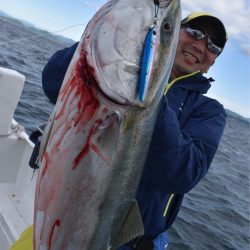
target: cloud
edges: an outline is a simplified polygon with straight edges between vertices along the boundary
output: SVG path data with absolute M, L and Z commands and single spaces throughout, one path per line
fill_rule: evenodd
M 191 12 L 196 11 L 204 11 L 213 14 L 221 19 L 226 27 L 229 38 L 229 42 L 237 43 L 242 52 L 248 54 L 250 57 L 250 17 L 249 19 L 250 13 L 250 6 L 247 0 L 219 0 L 221 1 L 213 0 L 206 1 L 194 0 L 187 1 L 182 1 L 183 15 L 184 17 Z

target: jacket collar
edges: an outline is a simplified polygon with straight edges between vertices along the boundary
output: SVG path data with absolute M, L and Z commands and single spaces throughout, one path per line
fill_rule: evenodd
M 202 94 L 206 94 L 208 90 L 211 86 L 211 82 L 214 81 L 212 78 L 207 78 L 200 73 L 200 71 L 197 71 L 190 74 L 183 76 L 179 77 L 175 79 L 169 83 L 168 84 L 165 90 L 164 94 L 166 94 L 169 89 L 173 87 L 178 87 L 185 88 L 185 89 L 199 92 Z

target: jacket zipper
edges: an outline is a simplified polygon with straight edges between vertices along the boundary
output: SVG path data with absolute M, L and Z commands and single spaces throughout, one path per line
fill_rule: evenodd
M 166 217 L 169 207 L 174 196 L 174 194 L 171 194 L 170 198 L 169 199 L 164 212 L 163 217 Z
M 200 72 L 201 71 L 196 71 L 192 73 L 187 75 L 181 76 L 176 78 L 167 85 L 164 92 L 164 95 L 166 95 L 168 91 L 172 86 L 173 84 L 179 80 L 186 78 L 190 76 L 192 76 Z M 164 217 L 166 217 L 168 210 L 172 201 L 174 197 L 174 194 L 171 194 L 166 206 L 163 216 Z
M 166 87 L 164 93 L 164 95 L 166 95 L 168 91 L 172 86 L 173 84 L 179 80 L 192 76 L 200 72 L 201 71 L 196 71 L 190 74 L 178 77 L 171 81 Z

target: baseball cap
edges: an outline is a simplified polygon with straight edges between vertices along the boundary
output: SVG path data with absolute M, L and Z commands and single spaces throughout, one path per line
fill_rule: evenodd
M 181 23 L 183 25 L 188 25 L 192 28 L 197 28 L 197 26 L 202 27 L 202 25 L 210 26 L 214 32 L 213 42 L 218 46 L 223 49 L 225 45 L 228 38 L 227 35 L 226 30 L 224 25 L 220 19 L 208 13 L 204 12 L 193 12 L 182 20 Z

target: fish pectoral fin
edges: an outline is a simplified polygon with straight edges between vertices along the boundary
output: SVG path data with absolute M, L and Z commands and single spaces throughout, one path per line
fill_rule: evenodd
M 144 227 L 138 205 L 136 201 L 134 201 L 131 206 L 128 213 L 124 223 L 118 235 L 114 241 L 112 243 L 112 248 L 110 249 L 115 249 L 124 244 L 127 243 L 133 239 L 144 234 Z

